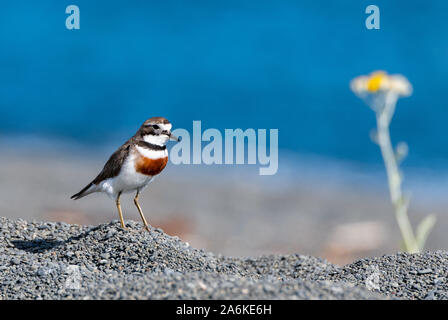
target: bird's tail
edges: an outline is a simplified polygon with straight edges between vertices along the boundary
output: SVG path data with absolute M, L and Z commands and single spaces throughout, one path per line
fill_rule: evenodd
M 91 189 L 93 189 L 92 187 L 94 186 L 93 182 L 92 182 L 89 184 L 79 192 L 70 197 L 72 198 L 70 199 L 77 200 L 95 191 Z

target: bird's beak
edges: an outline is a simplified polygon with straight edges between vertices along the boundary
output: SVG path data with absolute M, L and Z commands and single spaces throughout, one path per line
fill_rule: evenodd
M 170 140 L 176 141 L 179 142 L 181 141 L 181 139 L 177 137 L 170 132 L 169 135 Z

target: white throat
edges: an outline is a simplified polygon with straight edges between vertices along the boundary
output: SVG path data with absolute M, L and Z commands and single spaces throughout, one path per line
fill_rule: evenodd
M 144 141 L 148 142 L 148 143 L 160 146 L 165 146 L 169 139 L 169 137 L 165 135 L 146 135 L 143 137 Z

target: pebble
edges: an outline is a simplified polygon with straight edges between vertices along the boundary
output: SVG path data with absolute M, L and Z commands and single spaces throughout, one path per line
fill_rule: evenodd
M 419 270 L 418 273 L 420 275 L 429 274 L 433 272 L 432 269 L 428 268 L 427 269 Z

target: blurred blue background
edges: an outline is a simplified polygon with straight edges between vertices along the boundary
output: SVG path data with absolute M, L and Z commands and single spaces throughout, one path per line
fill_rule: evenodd
M 0 17 L 0 135 L 28 135 L 66 140 L 93 147 L 99 141 L 120 143 L 134 132 L 146 118 L 157 115 L 166 116 L 176 127 L 191 129 L 193 120 L 202 120 L 202 128 L 278 128 L 280 149 L 288 151 L 368 164 L 382 164 L 378 148 L 370 141 L 369 132 L 375 125 L 374 113 L 351 93 L 348 84 L 353 77 L 379 69 L 404 74 L 414 86 L 414 95 L 399 102 L 396 116 L 392 123 L 392 136 L 395 141 L 406 140 L 410 146 L 410 155 L 405 164 L 420 167 L 445 167 L 448 156 L 446 81 L 448 73 L 448 2 L 443 0 L 418 1 L 162 1 L 1 1 Z M 78 4 L 81 14 L 81 30 L 65 29 L 65 7 L 70 4 Z M 371 4 L 379 6 L 381 13 L 381 30 L 366 30 L 364 9 Z

